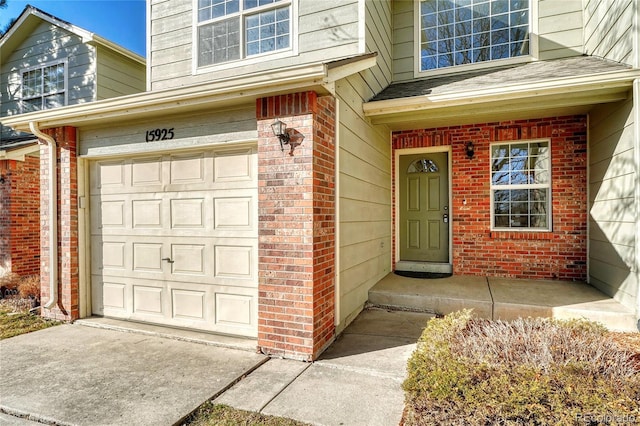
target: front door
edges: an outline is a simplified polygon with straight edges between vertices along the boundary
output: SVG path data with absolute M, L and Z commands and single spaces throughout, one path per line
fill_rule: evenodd
M 450 219 L 448 185 L 448 160 L 446 152 L 401 155 L 399 159 L 399 248 L 400 261 L 415 262 L 449 263 L 449 223 Z

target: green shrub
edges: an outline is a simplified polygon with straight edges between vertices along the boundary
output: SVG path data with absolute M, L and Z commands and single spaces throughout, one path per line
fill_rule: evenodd
M 640 421 L 640 372 L 633 360 L 633 352 L 619 346 L 607 337 L 607 331 L 601 326 L 585 321 L 561 321 L 546 319 L 524 319 L 508 322 L 473 319 L 469 310 L 429 321 L 408 364 L 408 376 L 403 385 L 406 395 L 405 425 L 457 424 L 486 425 L 525 424 L 529 425 L 566 424 L 596 424 L 589 421 L 607 416 L 610 424 Z

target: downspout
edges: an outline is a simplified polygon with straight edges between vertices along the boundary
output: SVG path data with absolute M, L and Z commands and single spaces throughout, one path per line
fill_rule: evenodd
M 633 97 L 634 119 L 634 135 L 635 139 L 634 148 L 635 176 L 635 213 L 636 219 L 635 242 L 635 255 L 636 293 L 636 310 L 637 328 L 640 332 L 640 222 L 639 218 L 640 214 L 640 78 L 633 81 Z
M 57 184 L 56 161 L 57 145 L 54 138 L 41 132 L 36 122 L 29 122 L 29 126 L 31 133 L 35 135 L 38 139 L 43 140 L 49 145 L 48 174 L 48 189 L 49 193 L 48 204 L 49 230 L 49 276 L 50 298 L 44 308 L 51 309 L 57 305 L 58 299 L 58 276 L 57 221 Z

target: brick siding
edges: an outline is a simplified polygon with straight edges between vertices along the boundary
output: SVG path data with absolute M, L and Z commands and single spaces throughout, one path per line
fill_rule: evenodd
M 0 174 L 3 178 L 4 182 L 0 184 L 0 268 L 21 276 L 38 275 L 40 270 L 40 218 L 39 213 L 40 201 L 39 197 L 40 189 L 39 158 L 35 156 L 26 156 L 24 161 L 10 160 L 0 160 Z
M 42 309 L 42 316 L 63 320 L 73 320 L 79 318 L 79 269 L 78 246 L 77 166 L 76 149 L 76 129 L 72 127 L 63 127 L 54 129 L 49 129 L 44 132 L 54 138 L 58 146 L 57 154 L 58 198 L 58 264 L 53 267 L 58 267 L 58 301 L 57 306 L 51 309 Z M 49 262 L 49 235 L 50 223 L 48 211 L 48 179 L 49 145 L 42 144 L 40 152 L 41 156 L 41 262 L 42 266 L 41 275 L 41 297 L 43 305 L 47 303 L 50 297 L 49 286 L 49 273 L 51 269 Z
M 452 146 L 452 194 L 453 274 L 483 275 L 518 278 L 586 280 L 587 226 L 587 156 L 586 152 L 587 134 L 586 115 L 493 123 L 489 123 L 395 132 L 392 137 L 394 149 L 442 146 Z M 528 140 L 548 137 L 551 144 L 552 208 L 552 232 L 491 231 L 490 192 L 490 142 Z M 471 140 L 475 147 L 475 156 L 471 160 L 466 156 L 465 145 Z
M 263 353 L 297 359 L 313 360 L 334 340 L 335 271 L 335 101 L 331 96 L 319 97 L 313 91 L 293 94 L 257 99 L 259 219 L 259 276 L 258 347 Z M 278 140 L 273 134 L 270 126 L 276 118 L 284 122 L 290 130 L 292 144 L 282 152 Z

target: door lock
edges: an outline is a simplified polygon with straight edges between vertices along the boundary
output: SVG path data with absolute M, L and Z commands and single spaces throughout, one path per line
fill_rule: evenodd
M 443 221 L 444 223 L 448 223 L 449 221 L 449 217 L 447 213 L 446 212 L 443 216 Z
M 171 258 L 168 257 L 160 259 L 163 261 L 167 261 L 169 264 L 173 264 L 174 262 L 175 261 L 171 260 Z

